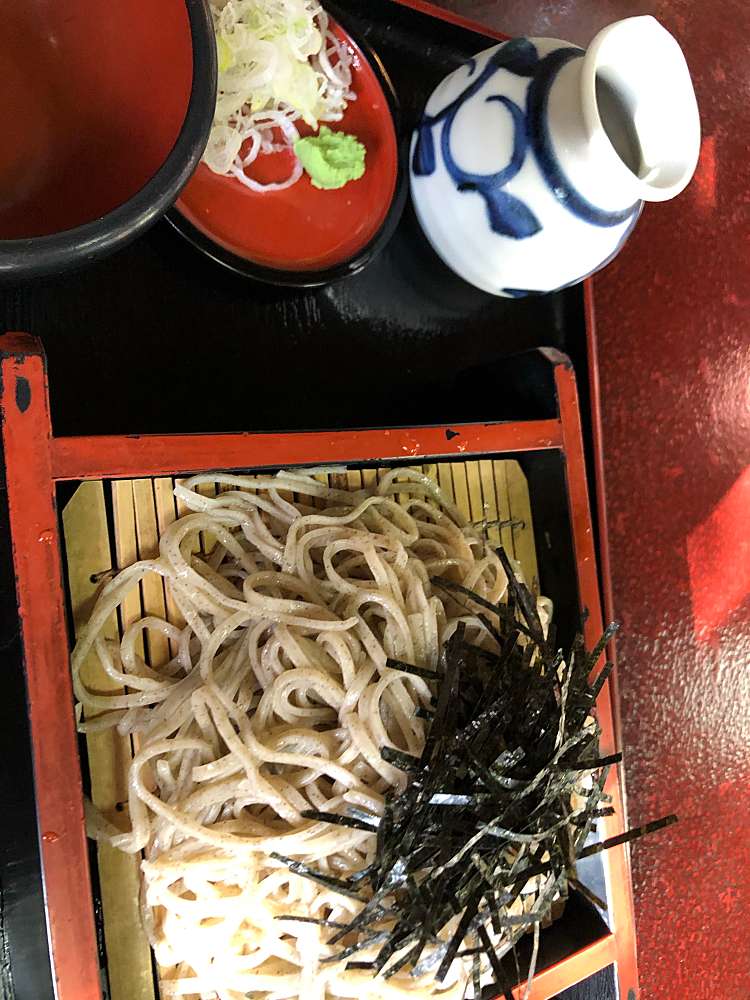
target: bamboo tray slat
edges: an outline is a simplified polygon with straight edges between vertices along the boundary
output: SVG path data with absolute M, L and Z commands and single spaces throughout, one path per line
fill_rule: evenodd
M 91 481 L 81 485 L 63 512 L 68 584 L 76 635 L 87 619 L 103 579 L 109 578 L 113 562 L 113 542 L 118 554 L 115 565 L 126 565 L 125 559 L 134 560 L 134 511 L 131 482 L 112 482 L 109 499 L 118 512 L 114 539 L 110 538 L 104 488 L 102 481 Z M 141 925 L 139 907 L 140 859 L 99 842 L 97 853 L 105 945 L 112 1000 L 154 1000 L 155 995 L 150 948 Z M 113 823 L 120 825 L 122 805 L 127 799 L 127 773 L 133 754 L 132 738 L 110 731 L 87 734 L 86 742 L 92 802 Z M 104 691 L 122 691 L 105 673 L 94 657 L 90 655 L 82 671 L 85 683 Z M 105 633 L 107 638 L 114 638 L 121 633 L 122 623 L 113 617 Z M 137 617 L 138 611 L 131 603 L 123 614 Z M 127 490 L 130 490 L 129 524 L 127 514 Z
M 175 479 L 167 477 L 150 479 L 94 480 L 80 485 L 62 512 L 67 579 L 76 634 L 87 618 L 103 581 L 135 561 L 158 555 L 158 537 L 184 510 L 173 494 Z M 530 587 L 538 593 L 538 572 L 528 484 L 517 460 L 487 460 L 434 463 L 418 467 L 442 488 L 469 522 L 486 525 L 487 536 L 491 544 L 501 544 L 517 560 Z M 150 949 L 141 925 L 139 899 L 139 856 L 130 856 L 100 843 L 97 848 L 103 926 L 111 1000 L 154 1000 L 158 995 Z M 136 748 L 131 738 L 109 731 L 85 737 L 93 802 L 112 823 L 127 828 L 127 772 Z M 107 637 L 118 637 L 129 624 L 147 614 L 163 617 L 179 626 L 184 623 L 162 579 L 150 574 L 130 595 L 108 627 Z M 329 476 L 334 486 L 353 490 L 374 485 L 387 469 L 353 468 Z M 165 638 L 151 631 L 142 652 L 148 664 L 155 667 L 166 663 L 173 651 Z M 86 683 L 105 691 L 119 690 L 91 657 L 84 667 Z M 206 553 L 214 545 L 209 533 L 203 533 L 196 544 Z M 200 492 L 214 496 L 215 486 L 208 483 Z

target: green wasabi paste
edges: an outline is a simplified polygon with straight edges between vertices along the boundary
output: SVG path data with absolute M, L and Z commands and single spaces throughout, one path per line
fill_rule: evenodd
M 342 132 L 336 132 L 323 125 L 318 134 L 297 140 L 294 145 L 294 150 L 311 180 L 314 187 L 325 190 L 339 189 L 350 181 L 359 179 L 364 175 L 366 150 L 363 144 L 357 140 L 355 136 Z

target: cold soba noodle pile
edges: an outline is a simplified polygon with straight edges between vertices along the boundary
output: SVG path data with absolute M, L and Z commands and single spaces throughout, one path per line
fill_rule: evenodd
M 382 815 L 385 792 L 406 787 L 406 774 L 381 758 L 384 746 L 419 756 L 427 727 L 417 711 L 428 707 L 433 692 L 425 679 L 388 668 L 388 656 L 434 670 L 441 647 L 458 627 L 460 608 L 435 590 L 429 580 L 438 574 L 459 582 L 494 604 L 503 597 L 508 580 L 499 560 L 432 482 L 416 471 L 389 472 L 373 490 L 352 492 L 330 488 L 304 472 L 282 472 L 275 476 L 197 475 L 175 491 L 190 513 L 176 520 L 160 538 L 160 557 L 128 567 L 104 587 L 73 654 L 74 685 L 85 732 L 111 727 L 134 735 L 138 750 L 129 772 L 129 832 L 122 832 L 91 809 L 89 831 L 124 851 L 143 854 L 143 918 L 161 970 L 161 996 L 324 1000 L 328 998 L 464 997 L 468 974 L 463 959 L 456 959 L 442 983 L 435 983 L 434 967 L 415 977 L 408 966 L 389 980 L 326 958 L 342 949 L 326 943 L 332 932 L 319 924 L 275 919 L 289 913 L 347 924 L 363 903 L 294 873 L 271 853 L 292 857 L 336 878 L 364 869 L 374 859 L 375 833 L 303 818 L 309 809 L 344 815 Z M 102 636 L 114 611 L 147 574 L 160 574 L 185 621 L 183 628 L 149 616 L 128 627 L 119 643 Z M 85 688 L 80 668 L 92 649 L 105 672 L 127 692 L 105 695 Z M 167 636 L 175 655 L 165 666 L 148 667 L 138 649 L 153 630 Z M 471 614 L 463 616 L 473 643 L 492 642 Z M 201 531 L 216 540 L 207 555 L 196 554 Z M 196 487 L 217 482 L 222 491 L 215 499 L 200 495 Z M 355 956 L 364 961 L 377 953 L 376 942 Z

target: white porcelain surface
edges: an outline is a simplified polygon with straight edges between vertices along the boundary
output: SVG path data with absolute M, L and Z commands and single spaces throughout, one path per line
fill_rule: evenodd
M 677 195 L 691 179 L 699 156 L 700 132 L 697 105 L 685 60 L 677 41 L 653 18 L 647 15 L 618 22 L 599 33 L 586 52 L 557 39 L 515 39 L 487 50 L 445 78 L 432 94 L 411 145 L 411 193 L 422 228 L 442 259 L 467 281 L 493 294 L 513 296 L 550 291 L 575 283 L 604 265 L 618 252 L 638 218 L 644 200 L 661 201 Z

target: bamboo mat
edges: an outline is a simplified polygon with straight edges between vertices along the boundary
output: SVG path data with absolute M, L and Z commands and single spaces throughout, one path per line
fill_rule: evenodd
M 175 480 L 168 478 L 96 481 L 81 484 L 63 511 L 67 577 L 76 635 L 89 616 L 98 591 L 113 571 L 158 554 L 158 535 L 185 511 L 173 494 Z M 517 559 L 532 590 L 538 592 L 538 573 L 528 486 L 517 461 L 486 460 L 425 465 L 420 469 L 438 484 L 470 522 L 485 524 L 490 544 L 503 545 L 509 555 Z M 154 1000 L 158 995 L 148 942 L 142 929 L 139 910 L 139 856 L 126 855 L 104 844 L 97 845 L 103 924 L 111 1000 Z M 133 739 L 110 731 L 86 736 L 92 800 L 106 818 L 122 828 L 127 805 L 127 772 L 135 749 Z M 130 623 L 149 613 L 180 625 L 182 620 L 161 579 L 151 573 L 129 597 L 108 625 L 107 636 L 117 637 Z M 318 476 L 338 488 L 358 489 L 375 484 L 387 470 L 369 468 Z M 149 631 L 148 648 L 139 650 L 153 668 L 167 662 L 173 653 L 166 638 Z M 91 657 L 82 670 L 86 684 L 103 691 L 121 691 Z M 213 540 L 204 532 L 196 543 L 206 553 L 212 548 Z M 211 493 L 210 484 L 201 490 Z

